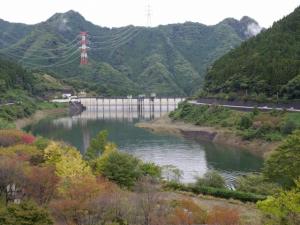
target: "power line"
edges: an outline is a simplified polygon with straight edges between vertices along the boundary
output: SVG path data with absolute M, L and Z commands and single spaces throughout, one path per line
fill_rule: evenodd
M 147 0 L 146 11 L 147 20 L 146 25 L 147 27 L 151 27 L 152 23 L 152 10 L 150 2 L 150 0 Z
M 128 27 L 118 28 L 114 28 L 110 29 L 110 31 L 111 33 L 103 35 L 99 35 L 95 36 L 95 35 L 88 34 L 88 38 L 93 39 L 93 38 L 98 39 L 104 39 L 111 38 L 113 36 L 117 36 L 133 28 L 133 26 L 126 26 Z M 114 32 L 113 31 L 114 29 L 118 30 Z
M 104 45 L 102 46 L 97 44 L 96 42 L 94 46 L 94 44 L 92 41 L 91 46 L 92 47 L 95 49 L 99 49 L 98 48 L 100 49 L 104 47 L 103 46 L 107 46 L 109 47 L 115 45 L 119 44 L 117 43 L 122 43 L 123 41 L 128 39 L 132 37 L 136 33 L 137 29 L 136 30 L 130 33 L 118 40 L 113 41 L 109 42 L 108 42 Z
M 110 44 L 112 45 L 107 45 L 107 47 L 95 47 L 91 46 L 90 50 L 99 50 L 103 49 L 101 50 L 108 49 L 114 49 L 123 45 L 127 43 L 137 36 L 138 36 L 138 34 L 142 31 L 140 30 L 136 30 L 133 34 L 129 35 L 121 40 L 120 40 L 116 42 Z
M 43 68 L 56 67 L 65 65 L 69 64 L 73 62 L 80 57 L 76 56 L 81 51 L 81 64 L 87 64 L 88 58 L 87 53 L 88 47 L 88 42 L 87 38 L 91 37 L 96 40 L 102 39 L 104 41 L 99 41 L 91 42 L 92 50 L 110 49 L 114 50 L 119 47 L 129 42 L 139 34 L 141 30 L 132 26 L 127 27 L 118 32 L 112 33 L 106 36 L 93 36 L 86 33 L 81 33 L 81 42 L 78 41 L 78 34 L 75 39 L 67 43 L 55 48 L 48 48 L 43 46 L 35 49 L 29 49 L 34 45 L 36 40 L 34 34 L 30 37 L 34 40 L 28 40 L 34 42 L 27 48 L 23 48 L 17 45 L 26 44 L 26 42 L 20 43 L 20 41 L 16 43 L 7 45 L 11 45 L 1 51 L 9 57 L 17 60 L 25 65 L 34 67 L 39 68 Z M 17 51 L 23 52 L 23 54 L 17 55 L 11 51 Z M 50 64 L 46 61 L 52 61 L 54 58 L 56 62 Z M 104 39 L 104 37 L 112 37 L 107 40 Z M 81 47 L 76 46 L 80 42 Z M 37 29 L 36 29 L 37 32 L 43 32 Z M 0 40 L 4 43 L 6 41 Z M 45 53 L 50 55 L 45 55 Z M 5 35 L 9 36 L 8 34 Z
M 79 55 L 77 55 L 80 52 L 78 48 L 76 51 L 75 51 L 67 57 L 52 64 L 45 65 L 37 64 L 38 63 L 23 62 L 23 64 L 31 66 L 35 66 L 39 68 L 55 67 L 63 65 L 69 64 L 70 60 L 76 55 L 76 56 L 74 60 L 71 61 L 74 62 L 76 58 L 78 61 Z
M 128 29 L 123 32 L 122 35 L 119 35 L 112 38 L 107 38 L 107 40 L 99 42 L 100 41 L 92 41 L 92 38 L 90 42 L 92 44 L 106 44 L 111 42 L 116 41 L 121 38 L 122 38 L 126 35 L 127 36 L 128 34 L 132 34 L 134 33 L 136 29 L 133 27 L 132 27 Z

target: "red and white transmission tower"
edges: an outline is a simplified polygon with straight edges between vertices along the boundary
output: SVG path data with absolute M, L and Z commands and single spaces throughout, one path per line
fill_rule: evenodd
M 88 49 L 87 42 L 88 44 L 87 39 L 87 32 L 80 32 L 81 40 L 81 48 L 80 46 L 81 52 L 81 59 L 80 64 L 83 65 L 87 65 L 88 63 L 88 56 L 87 51 Z

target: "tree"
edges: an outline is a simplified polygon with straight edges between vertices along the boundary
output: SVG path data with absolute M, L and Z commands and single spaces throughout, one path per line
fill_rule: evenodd
M 249 174 L 251 175 L 242 176 L 237 178 L 236 183 L 236 188 L 238 191 L 254 193 L 264 195 L 271 195 L 279 191 L 279 186 L 275 183 L 268 182 L 262 174 L 257 175 L 255 174 Z
M 300 97 L 300 75 L 298 75 L 291 80 L 285 85 L 282 88 L 282 92 L 290 99 L 299 99 Z
M 108 131 L 104 130 L 100 132 L 99 132 L 96 137 L 92 139 L 90 145 L 87 150 L 86 155 L 87 159 L 89 159 L 89 160 L 97 158 L 98 156 L 104 152 L 105 148 L 105 147 L 108 143 Z
M 115 151 L 111 152 L 106 159 L 102 161 L 102 164 L 100 168 L 100 172 L 106 177 L 110 180 L 114 181 L 115 182 L 121 186 L 130 188 L 134 185 L 137 180 L 141 177 L 142 173 L 139 166 L 140 164 L 140 160 L 139 160 L 133 156 L 126 153 Z
M 155 220 L 157 207 L 160 204 L 159 186 L 156 180 L 150 177 L 143 177 L 136 183 L 135 190 L 138 194 L 136 196 L 136 202 L 137 212 L 141 215 L 141 219 L 140 224 L 148 225 L 152 225 Z
M 174 182 L 178 183 L 182 177 L 183 173 L 183 171 L 182 171 L 175 166 L 173 165 L 166 165 L 162 167 L 162 169 L 163 177 L 169 182 Z
M 214 171 L 209 171 L 205 173 L 203 178 L 197 177 L 195 185 L 198 186 L 203 186 L 219 188 L 225 188 L 225 181 L 224 179 L 218 172 Z
M 70 178 L 68 184 L 64 191 L 59 193 L 59 198 L 54 200 L 50 203 L 50 207 L 54 216 L 59 222 L 63 222 L 66 224 L 78 224 L 91 225 L 95 224 L 92 219 L 98 213 L 94 211 L 96 206 L 91 203 L 99 196 L 101 189 L 96 180 L 94 176 L 86 176 L 79 179 L 75 178 Z
M 296 187 L 290 191 L 281 191 L 273 196 L 268 197 L 266 200 L 258 202 L 257 205 L 258 207 L 265 215 L 266 224 L 279 225 L 296 225 L 300 224 L 300 179 L 294 183 L 296 183 Z
M 283 144 L 279 146 L 271 156 L 266 160 L 263 171 L 265 176 L 271 180 L 275 182 L 279 182 L 286 187 L 290 187 L 295 185 L 294 181 L 300 176 L 300 131 L 299 131 L 287 137 Z
M 6 202 L 8 202 L 8 197 L 6 189 L 8 185 L 16 185 L 18 189 L 25 181 L 25 176 L 23 171 L 24 165 L 23 163 L 14 158 L 4 157 L 2 156 L 0 159 L 0 195 L 4 194 L 6 199 Z
M 44 151 L 44 158 L 46 159 L 46 163 L 50 165 L 54 165 L 56 169 L 56 173 L 59 177 L 64 178 L 83 177 L 89 175 L 91 175 L 91 170 L 87 163 L 83 160 L 82 156 L 78 150 L 70 146 L 64 144 L 53 142 L 48 145 L 48 146 Z
M 59 177 L 55 175 L 55 168 L 51 167 L 32 167 L 27 177 L 27 184 L 25 188 L 26 194 L 35 200 L 39 205 L 43 205 L 49 203 L 49 202 L 53 197 L 55 193 L 57 186 L 58 188 Z
M 154 178 L 160 179 L 162 175 L 162 171 L 161 167 L 160 167 L 153 163 L 142 163 L 140 167 L 141 170 L 143 174 L 143 176 L 150 176 Z
M 45 209 L 38 207 L 35 203 L 31 202 L 23 202 L 20 204 L 11 204 L 6 208 L 4 208 L 0 209 L 0 224 L 11 225 L 53 225 L 53 222 L 49 214 Z

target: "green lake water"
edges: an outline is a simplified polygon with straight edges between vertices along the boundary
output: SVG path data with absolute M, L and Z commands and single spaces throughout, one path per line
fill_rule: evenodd
M 61 140 L 76 146 L 83 154 L 89 144 L 90 140 L 100 131 L 104 129 L 109 130 L 109 139 L 117 144 L 120 151 L 124 151 L 134 155 L 143 160 L 153 162 L 159 165 L 174 165 L 183 171 L 182 182 L 192 182 L 196 176 L 201 176 L 209 170 L 216 170 L 220 172 L 226 180 L 228 184 L 232 184 L 236 176 L 251 172 L 255 172 L 261 169 L 263 161 L 262 159 L 246 151 L 241 150 L 214 144 L 209 142 L 182 138 L 176 136 L 152 133 L 148 131 L 134 126 L 135 123 L 160 116 L 164 113 L 159 112 L 149 117 L 146 112 L 142 115 L 135 112 L 126 112 L 118 110 L 110 111 L 102 111 L 88 110 L 77 116 L 65 116 L 58 118 L 48 118 L 25 128 L 26 130 L 31 132 L 35 135 L 39 135 L 56 140 Z

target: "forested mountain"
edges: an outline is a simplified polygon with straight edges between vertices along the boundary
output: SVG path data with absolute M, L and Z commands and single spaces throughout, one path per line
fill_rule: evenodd
M 300 98 L 300 6 L 295 11 L 281 20 L 273 24 L 271 28 L 251 39 L 245 42 L 239 47 L 231 51 L 215 62 L 206 77 L 205 89 L 209 94 L 232 93 L 238 93 L 239 96 L 246 95 L 254 96 L 259 94 L 263 94 L 269 97 L 279 96 L 291 99 Z
M 36 110 L 40 108 L 46 108 L 49 106 L 43 100 L 66 91 L 72 91 L 72 87 L 69 86 L 56 79 L 50 75 L 40 71 L 30 71 L 15 63 L 5 60 L 0 57 L 0 129 L 3 128 L 3 119 L 5 120 L 12 121 L 18 118 L 22 118 L 31 115 Z
M 110 29 L 97 26 L 87 21 L 78 12 L 70 11 L 66 13 L 56 14 L 46 21 L 38 24 L 29 26 L 20 24 L 11 24 L 4 21 L 0 22 L 1 33 L 0 38 L 0 52 L 30 68 L 37 68 L 47 71 L 55 72 L 59 78 L 62 78 L 79 89 L 87 89 L 101 95 L 118 95 L 156 92 L 161 95 L 187 95 L 192 93 L 202 85 L 203 77 L 208 67 L 218 58 L 237 46 L 243 41 L 259 33 L 261 29 L 253 19 L 244 16 L 240 21 L 230 18 L 225 20 L 214 26 L 207 26 L 202 24 L 189 22 L 182 24 L 176 24 L 161 26 L 153 28 L 137 27 L 132 26 Z M 80 31 L 87 31 L 89 35 L 89 66 L 79 66 L 79 43 L 80 39 L 78 35 Z
M 38 97 L 42 99 L 54 94 L 57 92 L 61 93 L 62 91 L 66 89 L 70 91 L 73 88 L 64 84 L 59 80 L 50 75 L 40 71 L 32 71 L 25 69 L 21 66 L 13 62 L 4 59 L 0 57 L 0 97 L 2 102 L 8 102 L 14 98 L 11 94 L 20 91 L 26 93 L 26 95 Z

